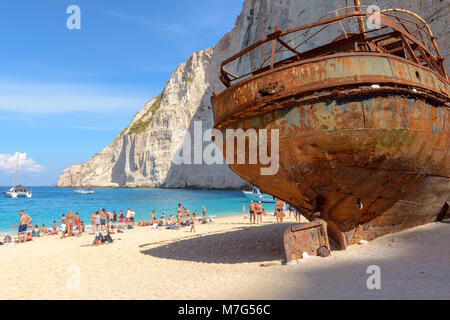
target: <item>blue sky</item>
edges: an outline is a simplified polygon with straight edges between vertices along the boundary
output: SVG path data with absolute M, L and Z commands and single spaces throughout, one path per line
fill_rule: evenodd
M 128 124 L 134 114 L 149 100 L 160 93 L 164 85 L 176 67 L 194 52 L 212 46 L 227 32 L 231 30 L 242 7 L 243 0 L 170 0 L 164 1 L 142 0 L 122 1 L 104 0 L 42 0 L 38 1 L 20 0 L 5 0 L 0 3 L 0 38 L 2 42 L 0 57 L 0 184 L 6 186 L 14 183 L 11 168 L 13 157 L 19 146 L 24 165 L 19 177 L 21 183 L 29 185 L 54 185 L 63 169 L 71 164 L 84 162 L 111 142 Z M 66 27 L 67 7 L 74 4 L 81 8 L 81 30 L 70 30 Z

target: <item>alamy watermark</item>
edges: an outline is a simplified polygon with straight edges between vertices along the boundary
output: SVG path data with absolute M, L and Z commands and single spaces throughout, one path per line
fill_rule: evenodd
M 371 265 L 367 267 L 366 273 L 371 275 L 367 278 L 366 285 L 369 290 L 373 290 L 375 289 L 380 290 L 381 288 L 381 268 L 377 265 Z
M 226 164 L 238 164 L 261 165 L 260 172 L 261 175 L 274 175 L 278 173 L 280 152 L 279 145 L 279 129 L 273 129 L 269 130 L 265 129 L 249 129 L 245 131 L 242 129 L 225 129 L 225 137 L 221 130 L 214 129 L 210 129 L 203 131 L 203 121 L 194 121 L 193 136 L 190 131 L 173 131 L 174 136 L 183 137 L 184 139 L 182 145 L 174 154 L 172 162 L 176 165 L 187 164 L 205 164 L 209 165 L 218 164 L 224 164 L 224 159 L 222 153 L 224 150 Z
M 367 28 L 370 30 L 380 29 L 382 27 L 381 24 L 381 10 L 379 6 L 375 5 L 371 5 L 367 7 L 367 12 L 369 15 L 367 21 Z
M 67 272 L 67 273 L 71 275 L 67 278 L 66 286 L 68 290 L 77 290 L 77 291 L 81 289 L 81 274 L 80 267 L 75 265 L 72 265 L 68 267 Z
M 81 29 L 81 10 L 79 6 L 77 5 L 71 5 L 67 7 L 66 12 L 66 13 L 70 15 L 67 19 L 66 21 L 66 25 L 69 30 L 77 29 Z

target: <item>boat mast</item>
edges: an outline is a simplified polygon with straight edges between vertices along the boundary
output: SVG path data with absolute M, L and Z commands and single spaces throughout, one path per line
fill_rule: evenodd
M 14 183 L 14 187 L 18 186 L 17 185 L 17 179 L 19 164 L 20 147 L 18 147 L 17 156 L 16 163 L 15 174 Z

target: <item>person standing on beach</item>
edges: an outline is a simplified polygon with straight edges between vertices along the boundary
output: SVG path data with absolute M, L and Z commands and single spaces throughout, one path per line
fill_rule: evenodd
M 151 213 L 151 219 L 150 221 L 153 225 L 153 221 L 155 220 L 155 213 L 154 208 Z
M 251 199 L 249 206 L 250 223 L 253 223 L 257 222 L 254 220 L 256 220 L 255 213 L 255 205 Z
M 24 243 L 27 242 L 27 228 L 30 223 L 31 225 L 32 219 L 29 215 L 27 215 L 22 209 L 19 213 L 20 216 L 19 225 L 18 235 L 19 243 L 21 242 L 21 237 L 23 237 Z
M 73 232 L 74 219 L 74 214 L 72 210 L 71 209 L 67 215 L 67 232 L 69 237 L 73 236 L 72 232 Z
M 177 209 L 177 229 L 180 229 L 182 220 L 182 212 L 180 208 L 179 212 Z
M 194 232 L 195 234 L 196 230 L 195 229 L 196 215 L 196 213 L 197 215 L 196 210 L 193 214 L 192 218 L 190 218 L 190 222 L 191 226 L 190 232 Z
M 131 209 L 130 216 L 130 221 L 132 226 L 134 226 L 135 218 L 135 214 L 136 214 L 134 210 L 135 209 Z
M 114 210 L 112 214 L 112 223 L 117 230 L 118 228 L 117 222 L 118 218 L 118 215 L 115 210 Z
M 181 203 L 179 203 L 177 209 L 177 216 L 182 213 L 182 207 Z
M 101 216 L 98 210 L 97 212 L 96 210 L 94 218 L 94 223 L 95 227 L 94 228 L 95 232 L 99 232 L 100 231 L 101 221 Z
M 62 234 L 62 238 L 66 238 L 65 237 L 67 230 L 67 219 L 63 213 L 62 216 L 62 217 L 60 221 L 61 225 L 60 227 Z
M 91 215 L 91 228 L 94 232 L 96 231 L 95 228 L 95 216 L 96 214 L 94 210 Z
M 106 226 L 106 211 L 107 210 L 103 209 L 100 211 L 101 223 L 101 229 L 103 232 Z
M 119 219 L 119 229 L 120 229 L 124 228 L 122 227 L 122 223 L 124 219 L 124 215 L 123 210 L 120 210 Z
M 284 203 L 281 199 L 277 199 L 276 204 L 276 214 L 277 222 L 283 222 L 283 214 L 284 216 L 283 209 Z
M 202 222 L 206 222 L 206 210 L 205 206 L 202 206 L 203 212 L 203 218 Z
M 75 224 L 77 231 L 78 229 L 78 233 L 77 235 L 78 237 L 81 236 L 81 229 L 80 225 L 81 221 L 79 215 L 78 211 L 77 213 L 76 211 L 75 218 Z
M 257 214 L 256 219 L 257 219 L 256 223 L 259 224 L 257 223 L 262 223 L 262 216 L 263 210 L 264 210 L 262 205 L 260 200 L 256 205 L 255 207 L 256 211 L 256 216 Z
M 52 224 L 52 235 L 57 235 L 58 233 L 56 221 L 54 220 Z

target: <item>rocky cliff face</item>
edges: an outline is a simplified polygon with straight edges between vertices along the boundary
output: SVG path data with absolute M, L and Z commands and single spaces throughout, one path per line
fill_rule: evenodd
M 187 138 L 186 131 L 193 135 L 195 122 L 201 120 L 203 131 L 212 127 L 213 123 L 210 97 L 214 91 L 222 91 L 224 87 L 218 78 L 219 64 L 227 58 L 273 31 L 274 26 L 278 25 L 282 30 L 311 22 L 328 12 L 346 5 L 346 0 L 244 0 L 242 13 L 238 16 L 235 27 L 220 40 L 215 47 L 194 53 L 186 62 L 181 64 L 171 76 L 161 95 L 148 102 L 140 112 L 135 115 L 128 127 L 105 148 L 86 163 L 74 165 L 64 170 L 56 187 L 77 187 L 82 180 L 83 186 L 102 187 L 156 187 L 179 188 L 242 188 L 246 183 L 232 172 L 226 164 L 207 165 L 203 164 L 174 164 L 172 160 Z M 427 20 L 436 36 L 444 57 L 449 57 L 449 27 L 450 5 L 448 0 L 371 0 L 369 4 L 379 5 L 382 9 L 394 7 L 409 9 L 416 12 Z M 234 69 L 247 68 L 253 61 L 242 60 Z M 204 147 L 211 142 L 204 142 Z M 349 5 L 354 1 L 348 0 Z

